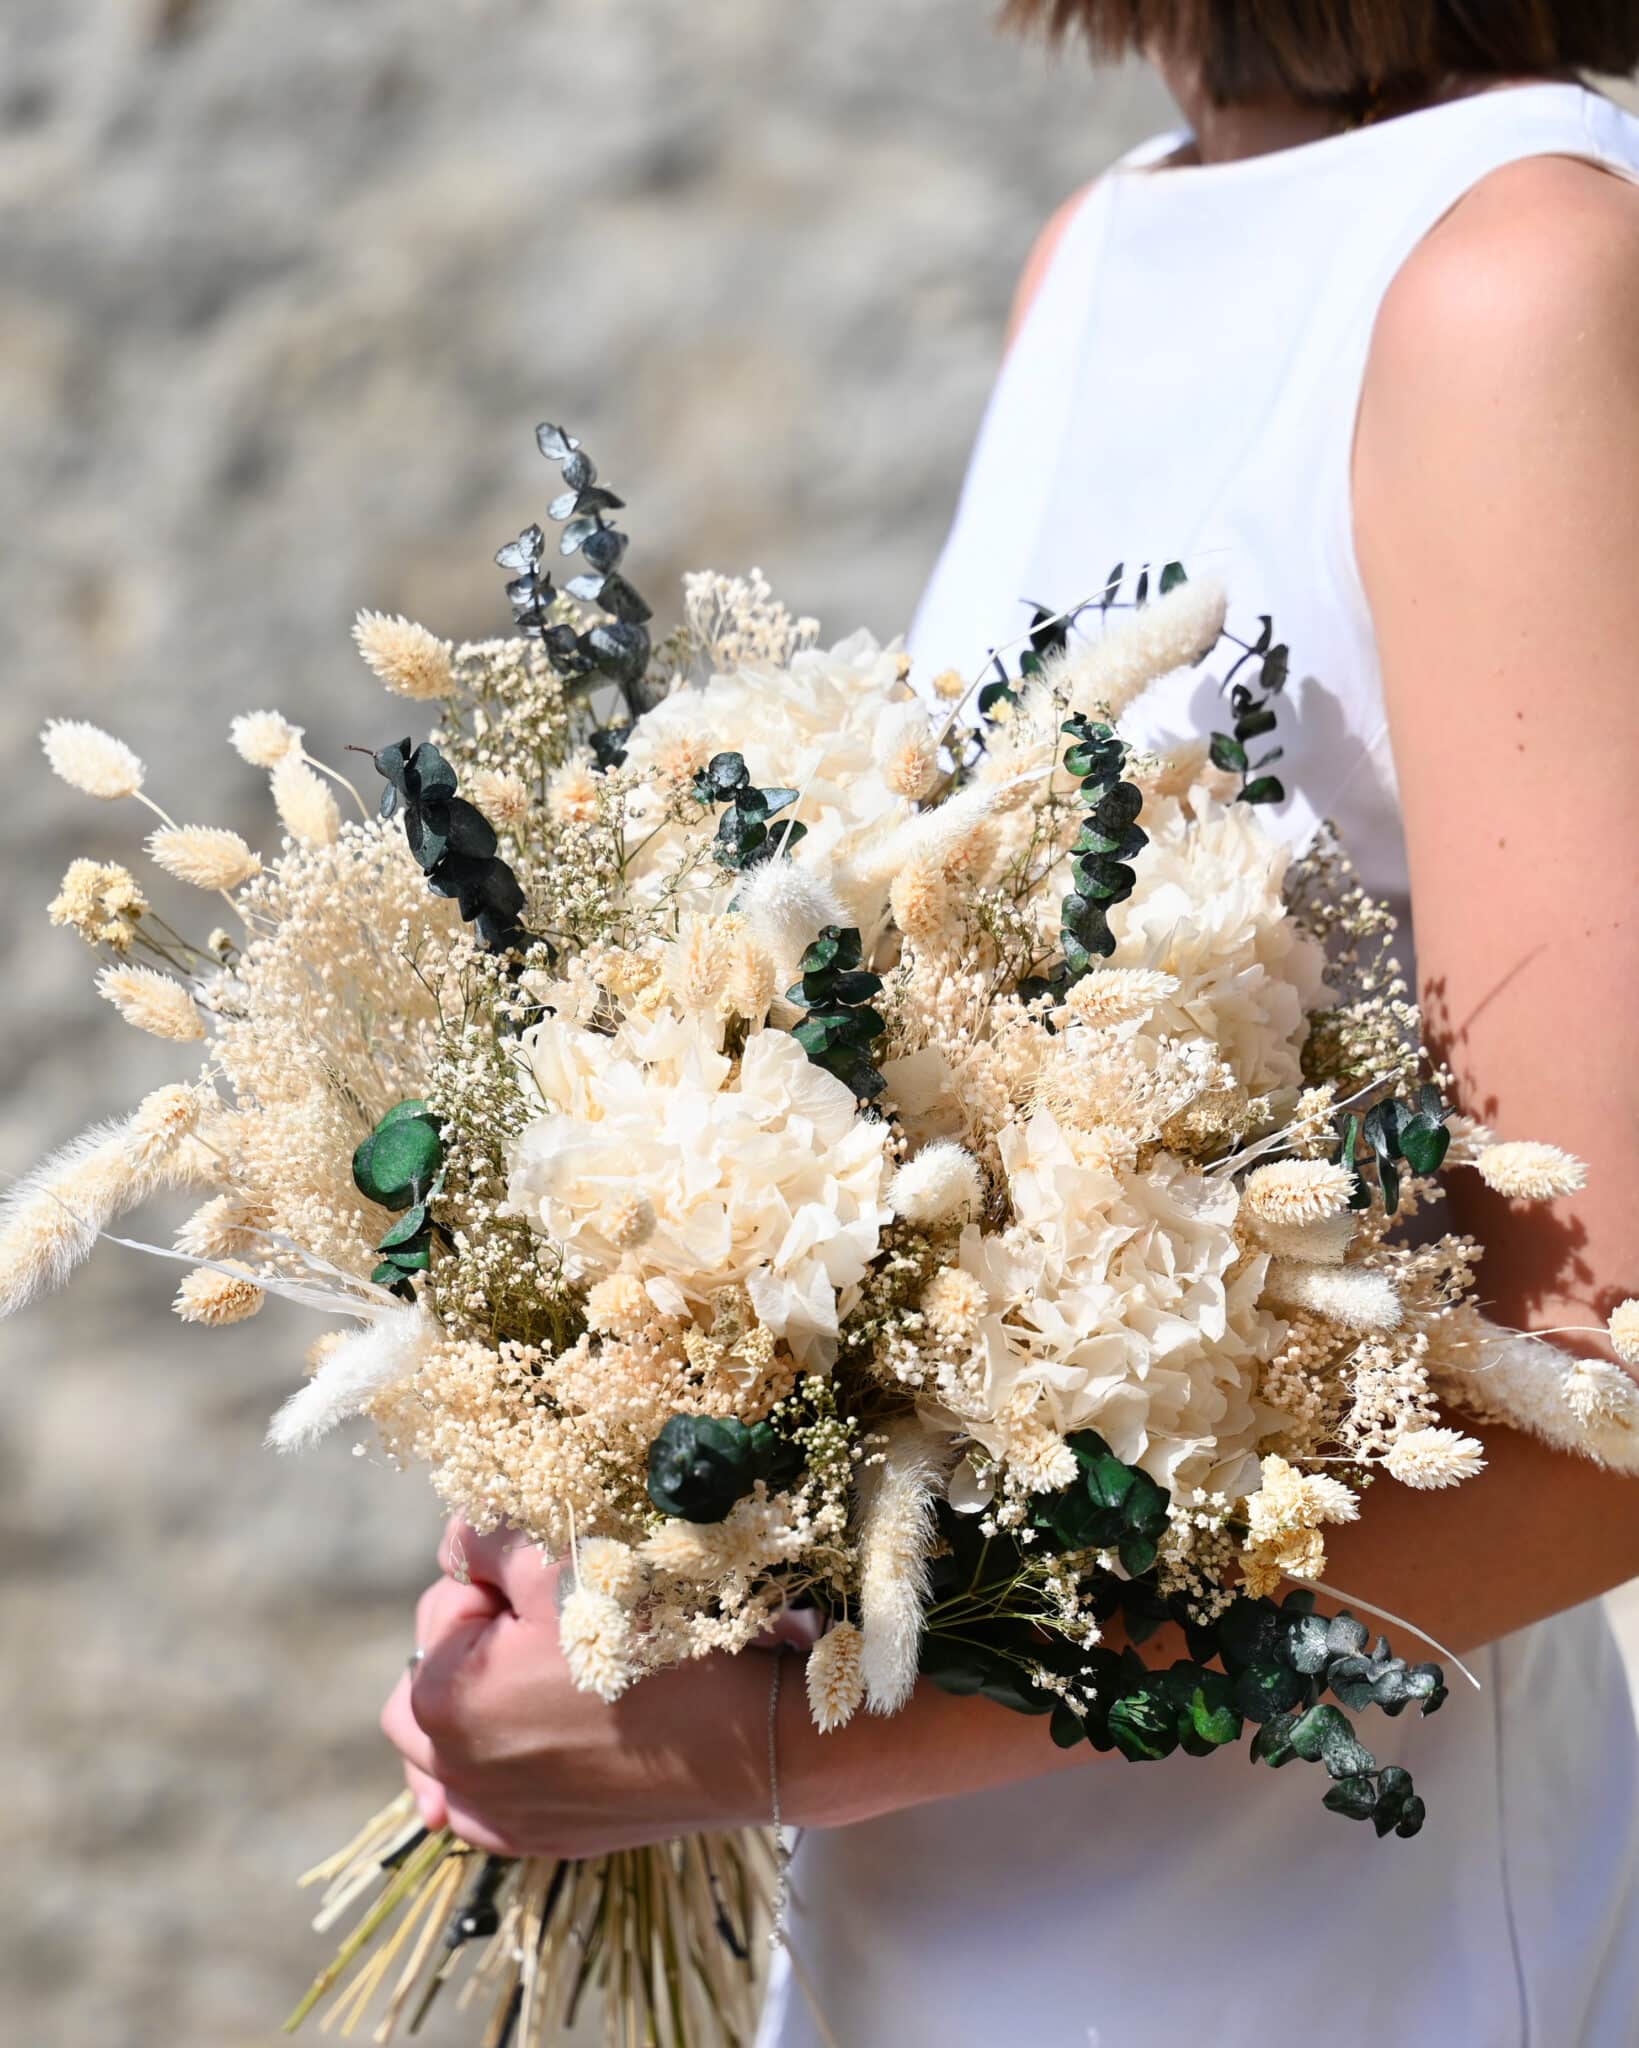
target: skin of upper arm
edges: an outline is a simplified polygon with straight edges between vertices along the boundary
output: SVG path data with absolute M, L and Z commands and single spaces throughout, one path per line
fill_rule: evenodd
M 1045 279 L 1060 242 L 1091 187 L 1083 187 L 1061 204 L 1040 232 L 1027 258 L 1015 291 L 1007 329 L 1006 348 L 1010 350 Z
M 1521 1206 L 1489 1196 L 1473 1174 L 1450 1175 L 1451 1223 L 1485 1240 L 1479 1292 L 1497 1321 L 1518 1327 L 1601 1324 L 1617 1301 L 1639 1292 L 1639 1068 L 1633 1057 L 1639 1005 L 1639 191 L 1587 164 L 1543 158 L 1492 174 L 1418 248 L 1387 295 L 1374 336 L 1355 442 L 1356 545 L 1379 644 L 1410 857 L 1420 980 L 1428 1034 L 1456 1073 L 1458 1104 L 1506 1136 L 1547 1139 L 1581 1155 L 1590 1167 L 1587 1190 L 1562 1204 Z M 1392 1553 L 1396 1524 L 1427 1560 L 1445 1540 L 1472 1553 L 1483 1530 L 1497 1622 L 1512 1626 L 1639 1573 L 1639 1483 L 1511 1439 L 1499 1451 L 1522 1534 L 1512 1557 L 1498 1476 L 1385 1521 L 1377 1541 Z M 1608 1356 L 1595 1339 L 1556 1340 Z

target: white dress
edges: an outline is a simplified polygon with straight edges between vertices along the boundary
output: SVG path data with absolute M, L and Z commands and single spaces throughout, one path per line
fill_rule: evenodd
M 838 2048 L 1573 2048 L 1632 2048 L 1639 2040 L 1639 1762 L 1626 1677 L 1598 1606 L 1572 1612 L 1489 1647 L 1474 1661 L 1483 1696 L 1457 1681 L 1441 1714 L 1362 1728 L 1382 1757 L 1411 1767 L 1430 1816 L 1421 1837 L 1401 1843 L 1322 1811 L 1311 1773 L 1253 1768 L 1241 1752 L 1137 1766 L 1102 1757 L 1083 1769 L 803 1837 L 796 1852 L 790 1935 Z M 1079 205 L 994 391 L 953 530 L 913 634 L 919 673 L 974 668 L 1027 625 L 1033 600 L 1060 609 L 1096 592 L 1116 559 L 1214 569 L 1228 579 L 1237 629 L 1271 612 L 1298 679 L 1281 714 L 1288 830 L 1300 839 L 1317 816 L 1336 819 L 1371 889 L 1403 900 L 1408 882 L 1372 628 L 1353 553 L 1348 476 L 1353 424 L 1373 320 L 1389 282 L 1418 240 L 1481 176 L 1509 161 L 1553 153 L 1639 174 L 1639 124 L 1581 87 L 1546 84 L 1495 91 L 1275 154 L 1211 167 L 1154 168 L 1183 138 L 1164 136 L 1118 166 Z M 1139 737 L 1203 732 L 1222 720 L 1211 679 L 1186 673 L 1143 705 Z M 763 2048 L 823 2048 L 824 2039 L 788 1967 L 777 1968 Z

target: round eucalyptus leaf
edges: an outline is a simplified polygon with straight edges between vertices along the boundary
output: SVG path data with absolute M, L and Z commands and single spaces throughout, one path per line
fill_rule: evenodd
M 366 1198 L 392 1210 L 407 1209 L 416 1198 L 416 1189 L 430 1184 L 442 1160 L 442 1148 L 436 1124 L 429 1119 L 407 1118 L 374 1132 L 355 1152 L 353 1167 L 355 1183 Z
M 425 1229 L 428 1221 L 428 1209 L 425 1200 L 412 1205 L 382 1237 L 375 1248 L 380 1251 L 386 1252 L 408 1244 Z
M 578 439 L 561 427 L 549 422 L 542 422 L 536 429 L 537 445 L 542 455 L 550 460 L 561 463 L 565 462 L 581 447 Z

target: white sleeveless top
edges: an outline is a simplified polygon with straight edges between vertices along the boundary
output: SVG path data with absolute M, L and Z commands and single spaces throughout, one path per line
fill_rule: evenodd
M 1430 1816 L 1420 1838 L 1400 1843 L 1323 1811 L 1314 1770 L 1252 1768 L 1242 1753 L 1133 1766 L 1117 1760 L 802 1838 L 796 1853 L 790 1935 L 836 2048 L 1426 2048 L 1632 2048 L 1639 2039 L 1639 1759 L 1626 1675 L 1597 1605 L 1505 1639 L 1474 1659 L 1483 1697 L 1454 1677 L 1450 1703 L 1431 1721 L 1369 1717 L 1368 1745 L 1412 1769 Z M 1063 609 L 1098 591 L 1116 559 L 1222 573 L 1242 637 L 1264 611 L 1291 647 L 1294 686 L 1281 713 L 1286 828 L 1300 840 L 1319 816 L 1336 819 L 1369 889 L 1404 900 L 1408 880 L 1374 638 L 1352 546 L 1348 460 L 1372 325 L 1386 289 L 1415 243 L 1486 173 L 1523 157 L 1566 154 L 1639 176 L 1639 123 L 1580 86 L 1544 84 L 1497 90 L 1293 149 L 1211 167 L 1154 168 L 1186 138 L 1164 136 L 1120 163 L 1078 206 L 994 390 L 952 532 L 912 636 L 920 674 L 977 666 L 1027 625 L 1032 602 Z M 1172 678 L 1123 723 L 1142 740 L 1204 732 L 1223 722 L 1213 680 L 1197 671 Z M 826 2048 L 804 1995 L 780 1964 L 761 2038 L 764 2048 Z

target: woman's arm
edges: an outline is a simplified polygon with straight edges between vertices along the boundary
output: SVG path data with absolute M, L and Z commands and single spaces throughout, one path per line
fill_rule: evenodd
M 1546 1211 L 1490 1197 L 1473 1175 L 1452 1176 L 1452 1222 L 1486 1241 L 1480 1286 L 1497 1321 L 1525 1328 L 1596 1324 L 1639 1286 L 1639 1072 L 1633 1050 L 1639 1019 L 1639 191 L 1587 164 L 1541 158 L 1494 173 L 1433 233 L 1397 278 L 1378 322 L 1360 415 L 1355 460 L 1356 539 L 1378 636 L 1410 851 L 1421 988 L 1430 1034 L 1457 1074 L 1460 1106 L 1507 1134 L 1547 1137 L 1590 1162 L 1587 1191 Z M 1334 1576 L 1442 1633 L 1480 1640 L 1592 1596 L 1639 1571 L 1639 1485 L 1519 1441 L 1497 1440 L 1485 1477 L 1444 1497 L 1373 1494 L 1370 1515 L 1334 1543 Z
M 1629 1048 L 1639 1031 L 1639 955 L 1632 904 L 1639 863 L 1639 195 L 1583 165 L 1547 160 L 1500 172 L 1452 214 L 1406 268 L 1387 301 L 1372 351 L 1356 449 L 1356 521 L 1361 562 L 1380 638 L 1411 852 L 1422 973 L 1432 1021 L 1459 1076 L 1464 1106 L 1508 1131 L 1559 1142 L 1591 1162 L 1589 1191 L 1553 1212 L 1481 1206 L 1464 1174 L 1453 1224 L 1481 1229 L 1490 1247 L 1482 1287 L 1500 1321 L 1537 1326 L 1595 1322 L 1639 1284 L 1639 1078 Z M 498 1588 L 492 1612 L 440 1593 L 423 1612 L 433 1654 L 389 1704 L 384 1725 L 414 1767 L 436 1819 L 442 1784 L 464 1833 L 499 1848 L 593 1850 L 697 1827 L 767 1819 L 767 1659 L 711 1659 L 646 1681 L 612 1710 L 573 1691 L 557 1651 L 551 1583 L 534 1553 L 473 1540 L 473 1574 Z M 1488 1432 L 1489 1470 L 1450 1494 L 1377 1486 L 1363 1521 L 1333 1535 L 1330 1577 L 1350 1593 L 1409 1617 L 1460 1651 L 1587 1599 L 1639 1572 L 1639 1485 L 1505 1432 Z M 785 1817 L 824 1826 L 1099 1760 L 1090 1750 L 1056 1751 L 1041 1721 L 921 1686 L 906 1712 L 820 1737 L 808 1722 L 796 1660 L 787 1662 L 778 1734 Z

